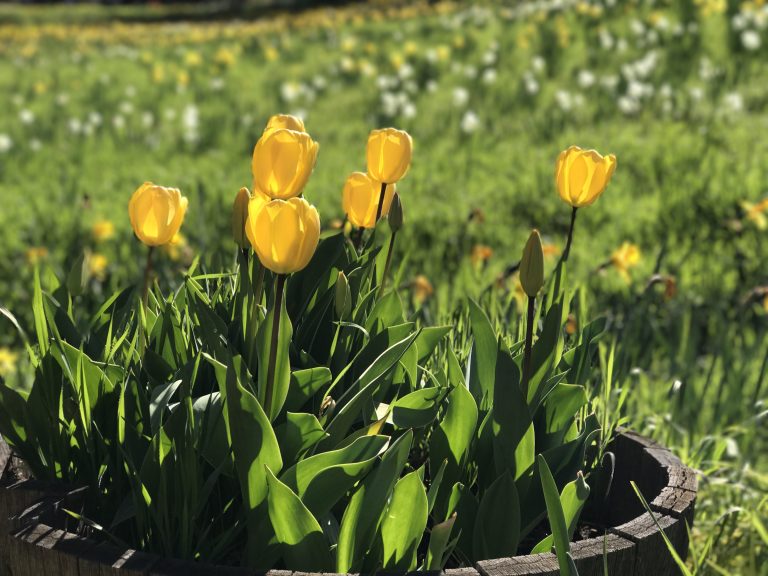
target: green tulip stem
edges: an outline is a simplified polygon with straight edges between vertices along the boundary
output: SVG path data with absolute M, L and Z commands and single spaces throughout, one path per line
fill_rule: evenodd
M 532 351 L 533 325 L 534 321 L 535 299 L 534 297 L 528 297 L 527 321 L 523 363 L 523 370 L 522 391 L 526 398 L 528 397 L 528 389 L 530 377 L 530 367 Z
M 151 275 L 153 266 L 152 265 L 152 258 L 155 248 L 154 246 L 149 246 L 146 262 L 144 270 L 143 285 L 142 298 L 142 302 L 146 310 L 148 303 L 148 295 Z
M 566 262 L 568 259 L 572 243 L 576 216 L 578 208 L 573 206 L 572 210 L 569 230 L 566 245 L 561 257 L 561 262 Z
M 395 240 L 397 233 L 395 230 L 391 235 L 389 243 L 384 272 L 382 279 L 382 282 L 379 288 L 379 297 L 381 297 L 386 283 L 391 264 L 392 255 L 394 247 Z
M 356 230 L 356 232 L 355 237 L 353 243 L 356 251 L 359 251 L 360 247 L 362 243 L 364 231 L 365 229 L 361 227 Z
M 277 274 L 275 282 L 275 297 L 269 359 L 267 378 L 267 387 L 265 393 L 265 401 L 264 410 L 267 414 L 271 414 L 271 406 L 273 394 L 279 336 L 280 320 L 282 312 L 283 293 L 287 275 L 283 274 Z
M 378 222 L 382 214 L 385 195 L 387 183 L 382 183 L 381 186 L 378 203 L 376 217 L 376 222 Z

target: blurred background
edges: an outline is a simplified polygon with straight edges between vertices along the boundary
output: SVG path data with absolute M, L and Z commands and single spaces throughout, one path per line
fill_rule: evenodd
M 402 295 L 442 319 L 467 297 L 515 300 L 520 293 L 513 269 L 532 226 L 542 230 L 550 270 L 564 245 L 571 210 L 557 197 L 553 174 L 556 155 L 571 143 L 618 156 L 618 168 L 604 197 L 579 213 L 569 271 L 594 316 L 607 316 L 618 390 L 632 390 L 622 407 L 634 427 L 667 442 L 702 473 L 703 496 L 697 514 L 693 561 L 705 573 L 766 574 L 766 380 L 768 345 L 768 5 L 764 0 L 523 0 L 500 2 L 397 1 L 335 2 L 246 0 L 223 2 L 0 3 L 0 305 L 31 332 L 31 298 L 35 269 L 48 290 L 74 273 L 84 275 L 86 287 L 75 305 L 94 313 L 110 293 L 140 281 L 143 251 L 131 232 L 126 209 L 131 194 L 144 180 L 181 188 L 191 203 L 181 234 L 157 262 L 164 286 L 173 286 L 196 255 L 211 271 L 234 265 L 235 250 L 230 231 L 230 210 L 237 189 L 251 185 L 251 152 L 269 115 L 282 112 L 300 116 L 320 146 L 319 160 L 304 195 L 318 207 L 325 230 L 343 226 L 341 190 L 348 173 L 365 169 L 365 144 L 370 129 L 392 125 L 409 131 L 415 140 L 412 170 L 398 186 L 407 219 L 394 261 L 402 267 Z M 9 323 L 0 323 L 0 375 L 12 374 L 24 361 L 18 333 Z

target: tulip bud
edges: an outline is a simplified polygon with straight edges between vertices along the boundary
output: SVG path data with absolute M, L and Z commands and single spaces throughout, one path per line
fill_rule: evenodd
M 534 229 L 531 234 L 526 244 L 524 249 L 519 271 L 520 281 L 524 291 L 530 298 L 534 298 L 544 284 L 544 260 L 541 239 L 538 230 Z
M 403 212 L 402 205 L 399 194 L 395 193 L 393 197 L 388 217 L 389 227 L 394 234 L 402 228 L 403 220 Z
M 397 182 L 405 175 L 410 165 L 412 154 L 412 138 L 407 132 L 391 128 L 386 128 L 372 131 L 369 136 L 367 146 L 367 162 L 368 174 L 375 180 L 389 184 Z
M 284 114 L 278 114 L 270 117 L 263 133 L 265 134 L 274 130 L 281 129 L 287 129 L 299 132 L 306 132 L 305 126 L 302 120 L 296 116 Z
M 232 215 L 232 232 L 235 243 L 242 249 L 246 249 L 249 245 L 245 230 L 246 221 L 248 216 L 248 207 L 250 199 L 250 192 L 245 186 L 238 191 L 234 201 Z
M 354 172 L 347 178 L 342 194 L 342 206 L 350 222 L 355 226 L 361 228 L 373 228 L 376 224 L 376 216 L 381 188 L 381 183 L 372 179 L 369 175 L 361 172 Z M 386 185 L 382 214 L 388 214 L 396 188 L 395 184 Z
M 169 243 L 179 230 L 183 222 L 188 205 L 188 199 L 182 196 L 180 191 L 175 188 L 168 188 L 145 182 L 133 194 L 129 203 L 129 218 L 134 232 L 141 242 L 148 246 L 159 246 Z
M 255 146 L 252 161 L 252 170 L 254 182 L 254 189 L 266 194 L 273 199 L 289 199 L 300 195 L 315 165 L 319 145 L 307 133 L 280 128 L 265 132 Z
M 555 177 L 559 194 L 562 200 L 576 208 L 592 204 L 603 193 L 611 178 L 616 166 L 616 158 L 612 153 L 604 157 L 594 150 L 583 150 L 577 146 L 572 146 L 560 153 L 556 162 Z
M 278 274 L 286 274 L 299 271 L 309 263 L 318 245 L 320 232 L 320 222 L 317 209 L 302 198 L 292 198 L 286 201 L 278 199 L 264 203 L 256 193 L 249 204 L 249 214 L 246 226 L 246 234 L 260 261 L 265 267 Z
M 351 312 L 352 304 L 351 292 L 348 280 L 345 274 L 340 271 L 338 275 L 335 290 L 335 308 L 338 318 L 343 320 L 348 317 Z

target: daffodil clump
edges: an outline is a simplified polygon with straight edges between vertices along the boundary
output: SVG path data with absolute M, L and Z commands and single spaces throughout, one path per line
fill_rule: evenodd
M 0 382 L 0 432 L 40 479 L 86 485 L 89 489 L 83 529 L 163 555 L 254 567 L 342 573 L 377 570 L 437 570 L 478 560 L 555 549 L 562 568 L 569 567 L 568 547 L 592 487 L 606 471 L 598 465 L 610 434 L 602 434 L 586 389 L 602 324 L 573 313 L 564 277 L 577 209 L 593 203 L 609 184 L 616 158 L 571 147 L 558 158 L 555 185 L 574 213 L 566 250 L 548 280 L 542 236 L 534 229 L 521 253 L 518 275 L 526 310 L 514 328 L 474 300 L 456 312 L 456 324 L 436 324 L 417 314 L 436 289 L 424 275 L 417 275 L 411 286 L 401 286 L 393 255 L 397 236 L 406 224 L 400 193 L 410 193 L 407 174 L 415 153 L 409 133 L 392 128 L 371 131 L 367 144 L 365 172 L 354 172 L 340 188 L 349 226 L 323 231 L 318 211 L 305 196 L 320 149 L 298 117 L 272 116 L 252 152 L 252 189 L 240 187 L 231 206 L 231 228 L 237 256 L 234 270 L 206 269 L 199 259 L 190 264 L 178 289 L 167 293 L 155 273 L 153 254 L 178 242 L 190 203 L 179 189 L 145 182 L 128 201 L 128 220 L 147 254 L 142 281 L 109 298 L 87 328 L 76 321 L 73 303 L 78 282 L 68 281 L 54 298 L 43 292 L 37 276 L 33 299 L 37 342 L 28 346 L 35 375 L 30 391 Z M 16 369 L 17 355 L 0 348 L 0 378 Z M 612 258 L 616 267 L 629 268 L 635 257 L 627 246 Z M 102 242 L 112 236 L 112 223 L 99 222 L 92 236 Z M 49 397 L 61 398 L 55 426 L 44 408 Z M 416 308 L 407 308 L 400 294 L 411 288 Z M 477 247 L 478 263 L 490 257 L 491 247 Z M 566 517 L 566 531 L 546 517 Z

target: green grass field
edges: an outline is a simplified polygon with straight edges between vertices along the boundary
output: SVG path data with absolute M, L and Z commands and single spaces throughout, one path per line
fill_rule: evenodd
M 532 226 L 542 231 L 551 270 L 564 246 L 570 212 L 557 195 L 553 174 L 556 155 L 571 144 L 615 154 L 619 164 L 608 190 L 594 205 L 579 211 L 570 271 L 592 316 L 605 315 L 609 329 L 600 346 L 604 360 L 615 346 L 615 361 L 607 383 L 616 419 L 667 444 L 700 473 L 700 494 L 688 566 L 697 574 L 768 574 L 768 373 L 768 4 L 760 0 L 593 0 L 581 3 L 526 1 L 502 3 L 360 4 L 334 10 L 318 9 L 255 20 L 199 22 L 197 8 L 184 13 L 196 22 L 166 21 L 147 11 L 149 23 L 107 21 L 108 11 L 1 7 L 0 25 L 0 302 L 32 332 L 31 300 L 35 265 L 42 266 L 44 283 L 65 275 L 85 252 L 88 282 L 78 305 L 93 312 L 112 291 L 140 281 L 143 250 L 132 234 L 126 211 L 130 194 L 145 180 L 180 188 L 191 201 L 180 242 L 162 254 L 158 269 L 169 284 L 199 253 L 210 270 L 234 265 L 236 252 L 230 233 L 231 204 L 239 187 L 251 184 L 250 156 L 267 118 L 278 111 L 300 115 L 321 150 L 305 196 L 318 207 L 323 229 L 342 226 L 341 190 L 348 173 L 365 168 L 365 143 L 370 129 L 391 125 L 407 130 L 415 140 L 412 169 L 398 186 L 406 218 L 394 260 L 402 269 L 402 294 L 407 294 L 419 275 L 427 277 L 435 292 L 425 305 L 432 318 L 444 318 L 467 298 L 514 300 L 516 280 L 503 272 L 516 263 Z M 22 349 L 15 329 L 0 323 L 0 376 L 23 372 Z M 640 257 L 630 260 L 615 251 L 627 242 L 638 248 Z

